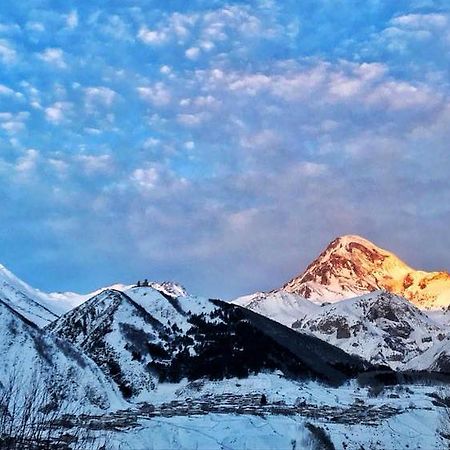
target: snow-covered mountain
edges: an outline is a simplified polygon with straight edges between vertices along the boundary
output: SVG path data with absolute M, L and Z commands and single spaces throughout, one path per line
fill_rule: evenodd
M 106 290 L 66 314 L 48 326 L 49 330 L 70 342 L 74 343 L 93 359 L 105 373 L 115 381 L 125 397 L 140 401 L 148 398 L 161 381 L 179 382 L 184 377 L 192 380 L 201 378 L 220 379 L 232 376 L 245 377 L 251 373 L 280 370 L 293 376 L 319 379 L 333 383 L 337 383 L 367 368 L 362 361 L 316 338 L 296 332 L 244 308 L 219 301 L 185 295 L 178 296 L 150 287 L 133 287 L 123 292 L 112 290 Z
M 56 319 L 61 315 L 95 295 L 102 291 L 103 288 L 91 293 L 81 294 L 70 292 L 61 292 L 47 293 L 32 287 L 20 279 L 4 266 L 0 264 L 0 299 L 21 315 L 40 327 L 43 327 Z M 121 284 L 112 286 L 117 289 L 125 289 L 129 287 Z
M 312 302 L 298 295 L 289 293 L 282 291 L 274 291 L 269 293 L 260 292 L 253 294 L 240 297 L 232 301 L 232 303 L 249 309 L 284 325 L 290 327 L 295 323 L 314 314 L 321 309 L 320 305 Z
M 370 292 L 383 289 L 406 298 L 419 307 L 425 309 L 434 309 L 450 306 L 450 274 L 446 272 L 429 272 L 419 271 L 411 268 L 392 253 L 378 247 L 369 241 L 359 236 L 348 235 L 338 238 L 331 242 L 318 258 L 309 265 L 304 273 L 287 282 L 281 289 L 286 292 L 293 293 L 318 302 L 334 302 L 342 299 L 355 297 Z
M 384 291 L 377 291 L 359 297 L 323 306 L 318 310 L 293 324 L 294 329 L 308 331 L 351 354 L 355 354 L 368 360 L 375 364 L 385 364 L 394 369 L 402 369 L 409 360 L 422 353 L 445 338 L 445 331 L 422 311 L 403 298 Z
M 49 299 L 45 294 L 31 287 L 17 277 L 2 265 L 0 265 L 0 300 L 27 319 L 40 326 L 45 325 L 59 317 L 56 306 Z
M 338 302 L 319 305 L 294 294 L 289 294 L 282 291 L 276 291 L 269 293 L 259 293 L 237 299 L 233 302 L 266 316 L 298 331 L 310 333 L 350 353 L 365 359 L 375 364 L 387 365 L 394 369 L 402 369 L 408 361 L 419 355 L 435 344 L 444 339 L 446 331 L 443 326 L 403 298 L 384 291 L 377 291 L 355 298 L 342 300 Z
M 0 392 L 10 386 L 16 391 L 26 396 L 38 383 L 57 401 L 63 399 L 90 408 L 106 409 L 121 403 L 117 390 L 98 368 L 95 363 L 72 345 L 41 329 L 29 320 L 18 313 L 7 304 L 0 300 L 0 351 L 2 359 L 0 366 Z
M 0 264 L 0 299 L 7 304 L 14 310 L 38 326 L 43 327 L 58 318 L 58 317 L 107 289 L 112 289 L 122 291 L 130 289 L 133 285 L 120 284 L 120 283 L 101 288 L 86 294 L 81 294 L 73 292 L 55 292 L 47 293 L 32 287 L 20 279 L 4 266 Z M 170 295 L 183 296 L 187 295 L 185 288 L 177 283 L 165 281 L 163 282 L 149 281 L 147 285 Z
M 423 371 L 440 372 L 450 375 L 450 335 L 447 335 L 443 340 L 437 342 L 426 351 L 408 362 L 406 369 Z

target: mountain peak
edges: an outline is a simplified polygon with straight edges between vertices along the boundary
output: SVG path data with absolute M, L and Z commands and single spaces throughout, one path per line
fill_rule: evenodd
M 281 289 L 288 292 L 297 294 L 314 301 L 335 301 L 361 295 L 381 289 L 406 297 L 421 307 L 430 308 L 446 306 L 450 305 L 450 275 L 444 272 L 429 272 L 417 271 L 413 269 L 392 253 L 379 247 L 363 237 L 355 235 L 344 235 L 333 240 L 319 256 L 309 265 L 304 273 L 297 276 L 284 285 Z
M 349 234 L 338 237 L 331 241 L 323 253 L 339 252 L 342 253 L 350 253 L 356 249 L 360 251 L 364 251 L 369 258 L 366 250 L 371 252 L 375 254 L 374 257 L 381 258 L 393 257 L 399 261 L 404 265 L 406 263 L 401 262 L 399 258 L 392 253 L 378 246 L 364 237 L 357 235 L 353 235 Z
M 336 238 L 329 244 L 330 246 L 334 243 L 339 243 L 344 245 L 350 243 L 359 243 L 366 246 L 370 246 L 375 247 L 375 244 L 360 235 L 349 234 L 347 235 L 343 235 Z

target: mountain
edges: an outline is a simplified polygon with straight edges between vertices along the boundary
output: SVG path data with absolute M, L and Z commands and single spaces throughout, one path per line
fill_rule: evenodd
M 101 290 L 86 294 L 81 294 L 69 292 L 51 293 L 46 293 L 32 287 L 20 279 L 4 266 L 0 264 L 0 299 L 21 315 L 40 327 L 43 327 L 56 319 L 61 315 L 101 291 Z M 120 289 L 127 288 L 123 285 L 115 285 L 114 287 Z
M 2 356 L 2 363 L 0 367 L 0 392 L 4 393 L 10 386 L 15 395 L 30 395 L 36 387 L 43 390 L 56 402 L 64 400 L 84 407 L 106 409 L 121 402 L 116 389 L 107 379 L 94 362 L 70 344 L 41 329 L 32 322 L 18 313 L 7 304 L 0 299 L 0 352 Z
M 305 272 L 286 283 L 281 289 L 286 292 L 296 294 L 308 299 L 318 302 L 334 302 L 342 299 L 354 297 L 370 292 L 382 289 L 406 298 L 419 307 L 425 309 L 433 309 L 446 307 L 450 306 L 450 274 L 446 272 L 429 272 L 419 271 L 411 268 L 392 253 L 378 247 L 369 241 L 359 236 L 348 235 L 335 239 L 328 246 L 307 268 Z
M 132 285 L 118 284 L 108 286 L 86 294 L 81 294 L 73 292 L 58 292 L 46 293 L 32 287 L 20 279 L 4 266 L 0 264 L 0 299 L 21 315 L 40 327 L 43 327 L 56 319 L 63 314 L 100 293 L 106 289 L 112 289 L 122 291 L 129 289 Z M 149 281 L 148 285 L 170 295 L 183 296 L 187 295 L 186 289 L 177 283 L 165 281 L 161 282 Z
M 358 297 L 329 304 L 318 305 L 294 294 L 277 291 L 265 294 L 259 293 L 237 299 L 233 302 L 268 317 L 303 333 L 309 333 L 342 349 L 348 353 L 356 355 L 374 364 L 387 365 L 394 369 L 402 369 L 407 362 L 445 338 L 445 328 L 413 305 L 408 300 L 385 291 L 377 291 Z
M 291 294 L 283 291 L 275 291 L 268 293 L 260 292 L 253 294 L 240 297 L 232 301 L 232 303 L 249 309 L 284 325 L 290 327 L 295 323 L 313 314 L 322 309 L 319 305 L 295 294 Z
M 0 300 L 24 317 L 39 326 L 43 326 L 58 318 L 57 308 L 51 303 L 46 295 L 39 291 L 31 287 L 18 278 L 1 264 L 0 267 Z
M 421 370 L 434 372 L 438 372 L 450 375 L 450 337 L 448 334 L 441 342 L 437 342 L 426 351 L 413 359 L 406 365 L 406 368 L 412 370 Z
M 140 401 L 151 398 L 151 392 L 163 381 L 178 382 L 185 378 L 192 380 L 203 378 L 218 379 L 233 377 L 245 377 L 252 373 L 279 370 L 292 377 L 316 379 L 335 384 L 342 382 L 349 377 L 369 368 L 367 364 L 316 338 L 299 333 L 244 308 L 219 301 L 185 295 L 180 296 L 150 287 L 133 287 L 123 292 L 109 289 L 95 296 L 49 325 L 47 329 L 77 346 L 93 359 L 106 374 L 113 379 L 125 397 Z
M 422 353 L 435 344 L 444 339 L 445 333 L 441 327 L 424 313 L 405 299 L 385 291 L 378 291 L 355 298 L 343 300 L 339 302 L 325 305 L 318 310 L 294 323 L 292 328 L 302 331 L 307 331 L 349 353 L 357 355 L 375 364 L 385 364 L 394 369 L 402 369 L 409 360 Z

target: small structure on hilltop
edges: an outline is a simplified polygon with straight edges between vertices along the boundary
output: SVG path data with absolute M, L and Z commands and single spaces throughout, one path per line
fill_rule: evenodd
M 141 282 L 139 279 L 137 282 L 136 287 L 148 287 L 149 285 L 148 279 L 143 279 L 145 280 Z

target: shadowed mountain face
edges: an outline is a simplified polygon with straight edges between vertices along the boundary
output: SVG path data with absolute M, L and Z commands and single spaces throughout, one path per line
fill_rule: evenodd
M 252 373 L 280 370 L 289 377 L 321 380 L 333 384 L 338 384 L 355 375 L 370 368 L 370 365 L 314 337 L 301 334 L 244 308 L 219 301 L 187 296 L 176 297 L 149 287 L 141 287 L 122 292 L 108 289 L 66 314 L 49 326 L 49 330 L 82 348 L 116 383 L 126 397 L 143 398 L 161 381 L 177 382 L 184 378 L 192 380 L 201 378 L 220 379 L 236 376 L 245 377 Z
M 446 307 L 450 305 L 450 275 L 446 272 L 426 272 L 414 270 L 393 254 L 380 248 L 363 238 L 349 235 L 341 237 L 333 241 L 308 267 L 304 273 L 294 278 L 284 285 L 281 289 L 315 301 L 334 301 L 358 296 L 370 292 L 383 289 L 406 298 L 421 308 L 430 309 L 441 307 Z
M 358 297 L 320 305 L 293 294 L 278 291 L 264 294 L 260 293 L 239 298 L 233 302 L 279 322 L 302 333 L 308 333 L 344 350 L 348 353 L 357 355 L 375 364 L 387 365 L 394 369 L 403 369 L 409 361 L 444 339 L 446 332 L 444 326 L 417 308 L 408 300 L 385 291 L 377 291 Z

